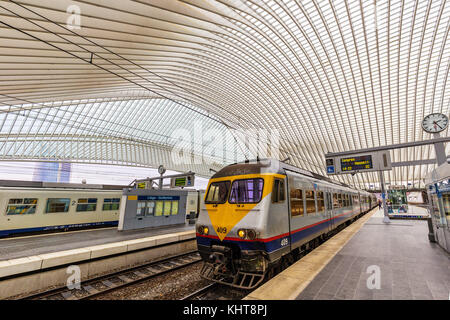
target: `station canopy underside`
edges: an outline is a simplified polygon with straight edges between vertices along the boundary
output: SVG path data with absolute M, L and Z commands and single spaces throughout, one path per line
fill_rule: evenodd
M 0 160 L 56 160 L 149 166 L 164 164 L 170 169 L 191 170 L 205 176 L 224 165 L 242 159 L 245 152 L 250 159 L 258 154 L 247 151 L 241 135 L 262 130 L 279 133 L 279 158 L 291 158 L 289 163 L 326 176 L 324 155 L 328 153 L 425 140 L 433 137 L 421 129 L 422 118 L 432 112 L 450 113 L 450 92 L 448 78 L 450 63 L 450 0 L 423 1 L 373 0 L 341 1 L 260 0 L 256 1 L 150 0 L 82 0 L 13 0 L 0 2 Z M 173 133 L 180 129 L 191 130 L 195 127 L 220 133 L 238 144 L 230 158 L 218 152 L 209 156 L 209 163 L 174 164 L 171 155 L 174 145 L 181 145 Z M 423 188 L 423 177 L 437 165 L 428 164 L 396 168 L 385 173 L 386 183 Z M 435 158 L 433 145 L 391 151 L 392 162 L 416 161 Z M 379 179 L 376 173 L 336 176 L 335 179 L 364 188 L 377 187 Z M 212 145 L 205 134 L 193 134 L 189 141 L 195 154 Z M 448 127 L 440 136 L 449 136 Z

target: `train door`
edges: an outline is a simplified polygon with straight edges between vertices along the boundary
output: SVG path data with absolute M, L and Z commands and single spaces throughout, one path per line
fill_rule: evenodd
M 334 229 L 334 223 L 332 205 L 332 196 L 330 192 L 326 192 L 325 195 L 325 204 L 326 216 L 328 220 L 327 224 L 328 226 L 328 231 L 330 231 Z
M 290 216 L 289 201 L 287 201 L 287 191 L 289 188 L 287 185 L 288 179 L 275 178 L 274 181 L 272 193 L 271 213 L 272 223 L 277 227 L 270 230 L 274 234 L 286 234 L 288 235 L 280 240 L 281 247 L 285 247 L 289 248 L 289 253 L 291 249 L 291 235 Z M 288 216 L 288 219 L 286 219 L 286 212 Z

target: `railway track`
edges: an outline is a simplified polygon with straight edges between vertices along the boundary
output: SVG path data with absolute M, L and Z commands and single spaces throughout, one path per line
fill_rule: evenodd
M 194 264 L 200 262 L 201 258 L 197 251 L 193 251 L 183 254 L 174 256 L 140 266 L 130 268 L 113 273 L 83 281 L 80 289 L 73 289 L 71 290 L 66 287 L 62 287 L 19 298 L 22 300 L 81 300 L 88 299 L 122 288 L 138 283 L 163 274 Z
M 246 290 L 234 288 L 221 284 L 214 282 L 211 283 L 184 297 L 179 300 L 240 300 L 251 292 L 251 290 Z

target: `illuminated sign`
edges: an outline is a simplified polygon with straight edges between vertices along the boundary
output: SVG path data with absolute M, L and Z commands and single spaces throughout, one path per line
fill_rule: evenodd
M 182 177 L 178 178 L 175 178 L 175 183 L 174 181 L 175 186 L 185 186 L 186 184 L 186 177 Z
M 372 155 L 365 155 L 363 156 L 359 156 L 342 158 L 340 159 L 341 165 L 341 171 L 345 172 L 346 171 L 351 171 L 373 169 Z
M 326 156 L 326 171 L 328 175 L 345 174 L 354 174 L 358 172 L 378 171 L 391 170 L 392 166 L 389 151 L 378 151 L 376 152 L 370 152 L 357 154 L 353 155 L 337 156 Z
M 171 180 L 171 186 L 172 188 L 177 187 L 187 187 L 194 186 L 194 175 L 192 174 L 188 174 L 188 175 L 176 177 L 172 177 Z

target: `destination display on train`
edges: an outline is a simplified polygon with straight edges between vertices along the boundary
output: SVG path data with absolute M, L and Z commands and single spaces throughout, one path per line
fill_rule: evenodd
M 350 171 L 365 170 L 373 168 L 372 155 L 366 155 L 362 156 L 357 156 L 353 157 L 341 158 L 341 172 Z

